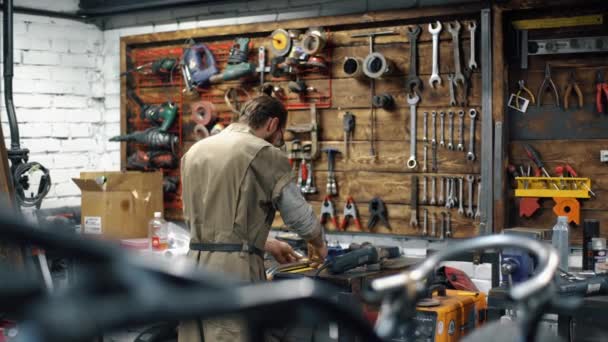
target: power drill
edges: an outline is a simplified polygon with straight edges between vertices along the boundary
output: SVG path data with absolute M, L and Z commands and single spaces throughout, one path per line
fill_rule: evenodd
M 256 69 L 256 66 L 248 61 L 250 39 L 241 37 L 242 38 L 236 38 L 233 45 L 230 50 L 228 58 L 228 63 L 225 69 L 219 74 L 211 76 L 210 81 L 212 83 L 217 83 L 234 80 L 241 78 L 254 73 Z
M 161 125 L 157 128 L 162 132 L 166 132 L 171 126 L 175 120 L 177 116 L 177 112 L 178 108 L 176 104 L 172 102 L 168 101 L 164 103 L 159 105 L 154 105 L 146 104 L 132 91 L 127 92 L 131 98 L 140 105 L 140 118 L 148 120 Z

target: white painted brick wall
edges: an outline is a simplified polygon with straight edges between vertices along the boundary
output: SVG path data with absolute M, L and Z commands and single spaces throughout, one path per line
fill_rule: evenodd
M 51 171 L 52 189 L 42 207 L 80 206 L 80 192 L 71 179 L 86 170 L 118 169 L 117 149 L 113 147 L 107 154 L 102 120 L 104 111 L 103 102 L 103 75 L 101 66 L 103 45 L 103 32 L 94 25 L 66 19 L 58 19 L 41 16 L 14 14 L 15 25 L 14 48 L 15 57 L 14 98 L 23 146 L 31 150 L 30 160 L 40 162 Z M 74 11 L 78 9 L 78 0 L 60 0 L 53 3 L 48 9 Z M 10 142 L 5 108 L 2 102 L 1 122 L 6 142 Z M 32 0 L 21 0 L 16 5 L 40 7 L 40 2 Z

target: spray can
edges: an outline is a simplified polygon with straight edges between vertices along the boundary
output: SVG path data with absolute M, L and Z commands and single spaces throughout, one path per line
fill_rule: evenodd
M 593 269 L 596 274 L 602 273 L 606 273 L 606 253 L 607 255 L 606 246 L 606 238 L 593 238 L 592 241 L 593 263 Z
M 590 270 L 594 270 L 594 260 L 592 244 L 592 239 L 599 237 L 599 221 L 594 219 L 585 219 L 583 225 L 583 252 L 582 259 L 583 270 L 589 271 Z

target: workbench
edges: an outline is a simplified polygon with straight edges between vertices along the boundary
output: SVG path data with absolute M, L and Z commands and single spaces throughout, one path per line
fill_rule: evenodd
M 605 341 L 606 329 L 597 329 L 603 326 L 606 313 L 608 309 L 608 296 L 594 296 L 584 298 L 582 303 L 577 310 L 551 309 L 545 313 L 558 315 L 558 333 L 560 337 L 564 338 L 568 341 Z M 504 287 L 498 287 L 490 290 L 488 297 L 488 321 L 498 320 L 504 314 L 504 310 L 514 308 L 514 303 L 507 296 L 507 289 Z M 572 335 L 572 339 L 568 338 Z

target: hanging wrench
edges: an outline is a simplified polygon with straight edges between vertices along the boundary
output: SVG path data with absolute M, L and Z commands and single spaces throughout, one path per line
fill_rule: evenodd
M 442 240 L 444 240 L 445 239 L 446 225 L 447 220 L 445 211 L 441 213 L 442 218 L 441 227 L 439 235 L 439 239 Z
M 468 207 L 466 211 L 466 216 L 472 218 L 474 217 L 473 204 L 473 188 L 474 178 L 476 178 L 472 175 L 467 175 L 468 191 Z
M 451 106 L 455 106 L 457 103 L 455 93 L 455 89 L 454 74 L 449 73 L 447 76 L 449 85 L 450 105 Z
M 451 202 L 452 188 L 452 183 L 450 179 L 451 178 L 446 178 L 446 190 L 445 207 L 449 209 L 450 208 L 452 208 Z
M 439 53 L 439 36 L 442 29 L 441 21 L 436 21 L 436 26 L 434 29 L 431 22 L 428 27 L 428 31 L 432 36 L 432 74 L 429 79 L 429 83 L 433 89 L 436 85 L 436 83 L 440 86 L 442 81 L 439 75 L 438 57 Z
M 446 230 L 445 234 L 447 238 L 451 238 L 452 237 L 451 222 L 451 215 L 449 211 L 447 214 L 446 229 Z
M 407 101 L 410 106 L 410 156 L 407 162 L 407 168 L 413 169 L 417 167 L 416 154 L 416 106 L 420 99 L 417 93 L 413 93 L 413 97 L 411 93 L 408 93 L 407 97 Z
M 422 185 L 422 191 L 421 204 L 426 205 L 427 203 L 427 177 L 425 176 L 423 176 Z
M 410 206 L 411 210 L 410 225 L 411 228 L 417 228 L 419 227 L 417 218 L 418 214 L 418 176 L 411 176 L 411 195 Z
M 475 145 L 475 119 L 477 115 L 477 111 L 474 109 L 470 109 L 469 113 L 470 121 L 470 135 L 469 146 L 469 150 L 467 153 L 467 160 L 472 161 L 476 160 L 475 159 L 474 149 Z
M 431 192 L 430 205 L 435 205 L 436 203 L 435 192 L 436 194 L 436 179 L 437 178 L 433 177 L 431 179 Z
M 440 177 L 439 186 L 438 202 L 436 203 L 439 205 L 443 205 L 444 203 L 444 182 L 443 177 Z
M 475 34 L 477 26 L 476 21 L 470 21 L 468 24 L 468 29 L 470 33 L 470 56 L 468 64 L 469 69 L 473 70 L 477 68 L 477 64 L 475 58 Z
M 478 178 L 477 189 L 477 204 L 475 214 L 475 218 L 480 218 L 481 214 L 480 205 L 480 201 L 482 186 L 481 181 L 481 177 Z
M 463 177 L 460 177 L 458 178 L 459 182 L 459 205 L 458 212 L 461 216 L 462 215 L 464 214 L 463 201 L 463 181 L 464 181 Z
M 417 41 L 421 31 L 420 25 L 414 25 L 413 28 L 408 26 L 408 36 L 410 43 L 410 67 L 408 76 L 406 80 L 406 87 L 409 93 L 418 93 L 418 91 L 422 89 L 422 83 L 417 73 Z
M 464 112 L 465 111 L 461 110 L 458 112 L 459 122 L 459 141 L 457 146 L 457 150 L 460 151 L 464 151 Z
M 432 145 L 436 145 L 437 142 L 436 137 L 436 119 L 437 113 L 438 112 L 434 111 L 432 112 L 431 113 L 432 120 L 431 123 L 432 127 L 431 132 L 432 132 L 431 143 Z
M 433 145 L 432 146 L 432 170 L 433 172 L 437 172 L 438 170 L 437 163 L 437 145 L 435 144 Z
M 449 121 L 449 127 L 448 144 L 447 146 L 448 150 L 454 150 L 453 135 L 454 137 L 454 113 L 453 111 L 449 111 L 448 113 Z
M 423 227 L 422 234 L 423 236 L 427 236 L 428 234 L 428 211 L 425 207 L 424 211 L 423 222 Z
M 428 148 L 426 144 L 423 147 L 423 163 L 422 172 L 427 172 L 427 160 Z
M 433 213 L 431 215 L 431 235 L 432 237 L 436 237 L 437 232 L 436 227 L 437 229 L 436 224 L 437 224 L 436 215 L 437 214 Z
M 427 137 L 428 129 L 428 112 L 423 112 L 423 137 L 422 139 L 424 143 L 428 142 L 428 135 Z
M 444 132 L 444 125 L 445 121 L 444 120 L 445 116 L 445 112 L 441 111 L 443 112 L 440 112 L 440 143 L 439 143 L 441 147 L 445 147 Z
M 462 73 L 461 66 L 460 51 L 459 34 L 461 27 L 460 23 L 457 21 L 447 23 L 447 31 L 451 34 L 452 38 L 453 47 L 454 53 L 454 69 L 455 71 L 454 80 L 456 84 L 460 82 L 464 86 L 464 76 Z

